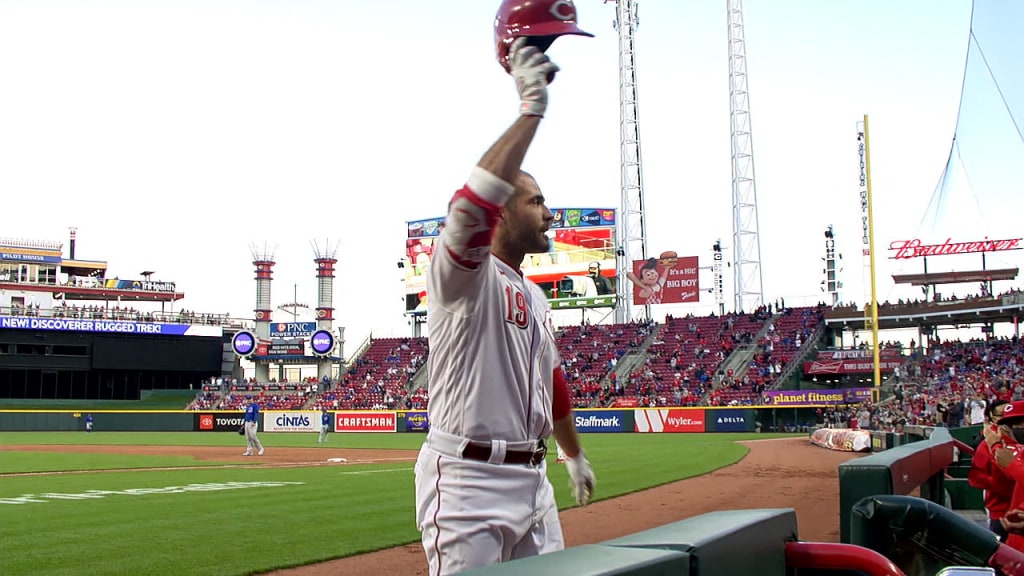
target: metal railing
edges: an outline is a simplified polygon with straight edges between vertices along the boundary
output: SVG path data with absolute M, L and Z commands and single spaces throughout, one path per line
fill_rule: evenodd
M 246 318 L 233 318 L 226 314 L 201 313 L 188 311 L 167 312 L 157 311 L 141 311 L 133 308 L 90 306 L 58 306 L 51 308 L 43 308 L 33 305 L 0 307 L 0 316 L 35 318 L 56 318 L 121 321 L 220 326 L 231 328 L 247 329 L 254 326 L 254 320 Z

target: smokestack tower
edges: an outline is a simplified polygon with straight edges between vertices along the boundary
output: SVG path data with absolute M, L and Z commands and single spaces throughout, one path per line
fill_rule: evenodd
M 69 227 L 70 238 L 69 247 L 69 259 L 74 260 L 76 253 L 76 245 L 77 227 Z
M 317 267 L 317 285 L 318 289 L 316 315 L 317 329 L 332 332 L 334 307 L 333 303 L 334 283 L 337 245 L 331 247 L 327 241 L 322 249 L 314 240 L 312 245 Z M 326 357 L 317 362 L 318 369 L 317 380 L 322 380 L 325 376 L 332 378 L 332 362 Z
M 274 265 L 274 251 L 265 247 L 261 250 L 252 245 L 253 265 L 255 269 L 255 277 L 257 286 L 255 316 L 255 333 L 258 341 L 267 341 L 270 337 L 270 323 L 272 319 L 271 292 L 272 273 Z M 258 382 L 266 382 L 270 381 L 269 370 L 269 363 L 257 362 L 255 366 L 255 377 Z

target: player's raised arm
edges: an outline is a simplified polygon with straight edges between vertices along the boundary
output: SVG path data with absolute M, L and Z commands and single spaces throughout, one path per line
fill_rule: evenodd
M 547 103 L 547 86 L 559 68 L 537 47 L 527 45 L 524 37 L 511 44 L 509 68 L 520 96 L 519 117 L 481 158 L 465 185 L 451 199 L 444 229 L 429 270 L 428 301 L 445 306 L 475 294 L 478 289 L 478 270 L 489 257 L 494 229 L 502 207 L 513 194 L 523 160 L 545 112 Z

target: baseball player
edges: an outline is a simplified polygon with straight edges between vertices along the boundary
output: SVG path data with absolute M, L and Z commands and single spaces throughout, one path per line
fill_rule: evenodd
M 85 428 L 88 434 L 93 431 L 93 417 L 91 414 L 87 414 L 85 421 Z
M 524 29 L 543 35 L 586 34 L 576 27 L 574 5 L 568 0 L 504 0 L 496 21 L 499 60 L 514 77 L 521 101 L 519 117 L 482 157 L 465 184 L 450 200 L 445 229 L 439 237 L 427 275 L 428 324 L 431 338 L 429 430 L 415 466 L 416 518 L 431 576 L 446 575 L 513 559 L 560 550 L 564 545 L 553 491 L 546 474 L 547 439 L 553 434 L 567 456 L 566 465 L 577 504 L 587 504 L 594 487 L 594 475 L 580 445 L 570 413 L 570 402 L 549 322 L 550 311 L 543 291 L 519 271 L 525 254 L 546 253 L 552 215 L 534 178 L 519 168 L 547 107 L 547 87 L 558 69 L 539 48 L 523 37 L 514 38 L 509 31 Z
M 255 448 L 257 455 L 264 455 L 264 449 L 260 441 L 257 436 L 259 413 L 259 405 L 251 395 L 247 395 L 248 402 L 246 406 L 243 418 L 247 443 L 247 447 L 244 456 L 252 456 Z
M 320 433 L 317 440 L 317 444 L 326 444 L 328 440 L 328 435 L 331 425 L 331 417 L 326 408 L 322 408 Z

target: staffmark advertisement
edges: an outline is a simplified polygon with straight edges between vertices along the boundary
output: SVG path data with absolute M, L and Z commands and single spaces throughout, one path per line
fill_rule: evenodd
M 397 426 L 396 412 L 370 411 L 341 411 L 335 413 L 335 432 L 396 432 Z
M 622 411 L 586 410 L 574 410 L 573 413 L 574 424 L 578 432 L 621 432 L 624 419 Z
M 237 432 L 238 428 L 243 425 L 243 416 L 241 412 L 236 413 L 219 414 L 211 413 L 199 413 L 195 414 L 194 429 L 200 431 L 223 432 Z
M 313 411 L 289 412 L 268 412 L 263 412 L 264 430 L 267 432 L 319 432 L 320 413 Z
M 642 409 L 636 411 L 634 430 L 641 433 L 689 433 L 705 431 L 705 411 L 701 409 Z

